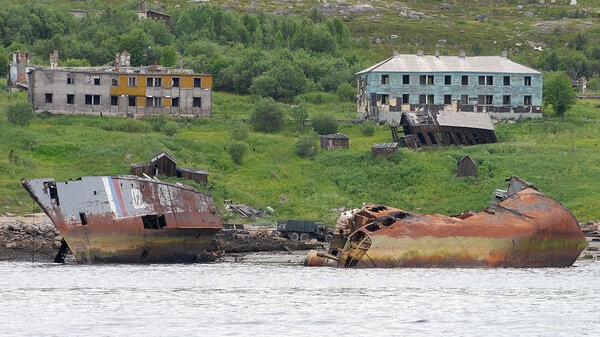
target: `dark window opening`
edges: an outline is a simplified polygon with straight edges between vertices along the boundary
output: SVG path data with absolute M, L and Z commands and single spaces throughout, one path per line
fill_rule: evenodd
M 444 139 L 441 133 L 442 132 L 437 132 L 435 135 L 440 144 L 444 144 Z
M 381 84 L 389 84 L 389 75 L 381 75 Z
M 128 78 L 128 86 L 131 87 L 137 87 L 137 77 L 133 77 L 133 76 Z
M 100 77 L 95 77 L 94 80 L 94 85 L 100 85 Z
M 174 107 L 179 107 L 179 97 L 174 97 L 173 99 L 172 97 L 172 102 L 171 106 Z
M 493 76 L 486 76 L 486 85 L 493 85 Z
M 180 79 L 175 77 L 173 78 L 172 79 L 172 87 L 179 87 Z
M 503 81 L 504 86 L 510 86 L 510 76 L 504 76 Z
M 45 181 L 44 186 L 48 191 L 48 193 L 51 199 L 55 201 L 57 205 L 61 205 L 59 203 L 59 198 L 57 188 L 54 182 L 46 182 Z
M 45 103 L 52 103 L 53 96 L 54 95 L 50 93 L 46 93 L 45 96 Z
M 427 95 L 427 100 L 426 104 L 434 104 L 434 96 L 432 93 L 431 95 Z
M 403 75 L 403 84 L 410 84 L 410 75 Z
M 451 75 L 445 75 L 444 82 L 445 80 L 445 85 L 451 85 Z
M 479 76 L 478 79 L 478 85 L 485 85 L 485 76 Z
M 72 74 L 67 74 L 67 84 L 74 84 L 74 75 Z
M 452 96 L 450 95 L 444 95 L 444 104 L 451 104 L 452 102 Z
M 85 95 L 85 104 L 88 105 L 92 105 L 93 100 L 92 95 Z
M 67 104 L 74 104 L 74 94 L 67 94 Z
M 93 105 L 100 105 L 100 95 L 93 95 Z
M 131 106 L 136 106 L 136 97 L 134 96 L 128 96 L 128 105 Z
M 381 103 L 384 104 L 389 104 L 389 95 L 385 94 L 384 94 L 382 95 L 381 96 Z
M 502 104 L 505 105 L 510 105 L 511 103 L 511 95 L 503 95 L 503 99 Z
M 527 86 L 531 86 L 531 76 L 525 76 L 524 79 L 524 85 Z
M 146 229 L 160 229 L 166 226 L 166 221 L 164 215 L 145 215 L 147 216 L 142 216 L 143 226 Z
M 486 99 L 485 104 L 490 105 L 494 104 L 493 103 L 493 95 L 486 95 Z
M 79 213 L 79 214 L 82 226 L 83 225 L 87 225 L 87 221 L 86 214 L 82 212 Z
M 524 98 L 524 105 L 531 105 L 532 103 L 532 96 L 530 95 L 525 95 Z
M 463 75 L 461 79 L 461 84 L 464 85 L 468 85 L 469 81 L 469 77 L 467 75 Z
M 199 97 L 193 97 L 193 107 L 201 107 L 201 98 Z
M 162 87 L 162 78 L 160 77 L 156 77 L 158 78 L 154 78 L 154 86 L 157 87 Z
M 117 106 L 118 104 L 118 96 L 114 95 L 111 95 L 111 105 L 113 106 Z
M 469 99 L 468 95 L 461 95 L 460 102 L 460 104 L 465 105 L 469 104 L 468 103 L 468 97 Z
M 199 88 L 201 87 L 201 78 L 194 78 L 193 82 L 193 86 Z
M 146 80 L 146 86 L 149 87 L 153 87 L 153 79 L 152 77 L 148 77 Z
M 111 85 L 114 87 L 118 87 L 118 78 L 112 78 L 111 81 Z
M 417 135 L 421 143 L 422 144 L 426 144 L 426 142 L 422 133 L 417 133 Z
M 402 97 L 402 103 L 405 104 L 409 104 L 409 96 L 410 98 L 409 94 L 403 94 Z
M 430 132 L 431 133 L 428 133 L 430 140 L 433 145 L 437 145 L 438 143 L 437 139 L 434 133 Z
M 426 104 L 426 95 L 422 94 L 420 94 L 419 97 L 419 104 Z
M 420 75 L 420 85 L 425 85 L 426 83 L 426 75 Z

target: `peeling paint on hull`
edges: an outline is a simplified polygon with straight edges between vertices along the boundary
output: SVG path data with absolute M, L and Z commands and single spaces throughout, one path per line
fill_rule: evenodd
M 78 263 L 177 263 L 211 261 L 217 256 L 216 248 L 212 237 L 222 228 L 211 196 L 197 191 L 190 187 L 172 184 L 131 176 L 115 176 L 109 177 L 91 176 L 63 182 L 56 182 L 52 179 L 24 179 L 20 182 L 54 223 L 74 255 Z
M 528 186 L 521 191 L 507 197 L 496 206 L 492 206 L 479 213 L 472 213 L 451 217 L 438 214 L 420 215 L 381 205 L 366 204 L 363 209 L 345 218 L 342 224 L 338 223 L 336 230 L 350 233 L 344 243 L 330 247 L 330 257 L 318 256 L 316 252 L 310 252 L 305 265 L 314 266 L 325 265 L 356 268 L 427 267 L 560 267 L 571 266 L 587 244 L 574 216 L 558 202 L 545 196 L 535 188 Z

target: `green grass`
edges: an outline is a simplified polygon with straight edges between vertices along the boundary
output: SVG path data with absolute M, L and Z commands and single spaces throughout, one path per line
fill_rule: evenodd
M 581 221 L 600 219 L 597 196 L 600 189 L 600 150 L 600 101 L 580 101 L 568 112 L 564 123 L 552 118 L 547 121 L 534 121 L 517 124 L 501 123 L 495 126 L 500 143 L 465 147 L 430 148 L 417 151 L 402 149 L 397 157 L 376 159 L 369 156 L 372 143 L 392 141 L 389 127 L 376 127 L 375 135 L 363 137 L 357 124 L 341 123 L 339 131 L 351 137 L 349 150 L 322 151 L 313 159 L 302 159 L 294 154 L 293 145 L 299 134 L 293 121 L 288 120 L 280 132 L 269 134 L 250 132 L 246 141 L 250 149 L 242 166 L 234 165 L 226 150 L 230 130 L 240 120 L 247 119 L 252 108 L 252 98 L 214 92 L 214 119 L 179 119 L 180 132 L 171 138 L 159 132 L 136 132 L 136 126 L 127 132 L 105 126 L 127 123 L 125 119 L 104 119 L 99 117 L 61 116 L 34 120 L 28 127 L 17 127 L 7 123 L 5 111 L 8 104 L 27 99 L 25 94 L 0 94 L 0 212 L 23 213 L 38 209 L 19 183 L 21 178 L 53 177 L 62 180 L 88 175 L 124 174 L 129 172 L 129 165 L 125 161 L 126 153 L 132 153 L 131 162 L 145 162 L 158 151 L 166 150 L 176 158 L 181 166 L 208 169 L 213 194 L 221 215 L 227 218 L 222 201 L 226 199 L 260 208 L 273 206 L 276 218 L 322 219 L 331 224 L 338 214 L 331 210 L 343 206 L 349 208 L 360 207 L 363 202 L 383 203 L 415 212 L 453 214 L 471 210 L 478 210 L 487 206 L 494 188 L 505 188 L 504 179 L 516 174 L 566 205 Z M 309 104 L 309 113 L 332 112 L 340 119 L 354 119 L 355 105 L 325 103 L 321 105 Z M 454 178 L 457 161 L 467 153 L 478 165 L 478 178 Z M 17 163 L 9 163 L 8 154 L 11 149 L 19 157 Z M 142 120 L 135 123 L 147 124 L 147 129 L 152 130 L 150 121 Z

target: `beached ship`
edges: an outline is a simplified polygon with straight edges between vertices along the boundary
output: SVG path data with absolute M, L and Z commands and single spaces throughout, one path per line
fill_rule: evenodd
M 331 266 L 355 268 L 392 267 L 563 267 L 572 265 L 587 244 L 576 219 L 571 212 L 558 202 L 546 196 L 530 184 L 516 177 L 511 177 L 508 190 L 495 190 L 493 205 L 478 213 L 470 212 L 455 216 L 434 215 L 421 215 L 382 205 L 366 204 L 361 208 L 341 214 L 337 222 L 334 238 L 328 252 L 310 251 L 304 264 L 311 266 Z
M 68 249 L 73 253 L 78 263 L 174 263 L 197 262 L 214 260 L 218 253 L 214 243 L 213 237 L 222 227 L 211 196 L 184 185 L 167 183 L 152 179 L 146 179 L 135 176 L 90 176 L 57 183 L 53 178 L 43 179 L 23 179 L 21 183 L 31 196 L 51 219 L 63 237 L 63 244 L 54 262 L 61 262 Z

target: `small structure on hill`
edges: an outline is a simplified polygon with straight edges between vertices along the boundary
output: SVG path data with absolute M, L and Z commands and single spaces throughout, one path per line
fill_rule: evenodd
M 27 76 L 27 72 L 33 69 L 34 67 L 31 63 L 31 54 L 25 51 L 18 50 L 13 52 L 12 57 L 12 62 L 8 65 L 7 70 L 7 84 L 9 87 L 21 89 L 27 89 L 28 85 Z
M 325 150 L 342 149 L 349 149 L 349 137 L 341 133 L 336 133 L 334 134 L 320 135 L 320 140 L 321 148 Z
M 373 157 L 384 157 L 396 155 L 398 152 L 399 143 L 395 142 L 391 142 L 393 143 L 377 143 L 373 145 L 371 149 L 371 153 Z
M 177 162 L 170 154 L 165 151 L 162 151 L 150 159 L 148 163 L 142 164 L 131 164 L 131 173 L 138 176 L 142 177 L 145 175 L 153 177 L 158 175 L 169 176 L 174 176 L 187 179 L 192 180 L 200 184 L 207 184 L 208 171 L 204 170 L 190 168 L 186 168 L 177 166 Z
M 475 162 L 467 155 L 465 155 L 458 161 L 457 166 L 456 177 L 476 176 L 477 172 L 477 166 Z

